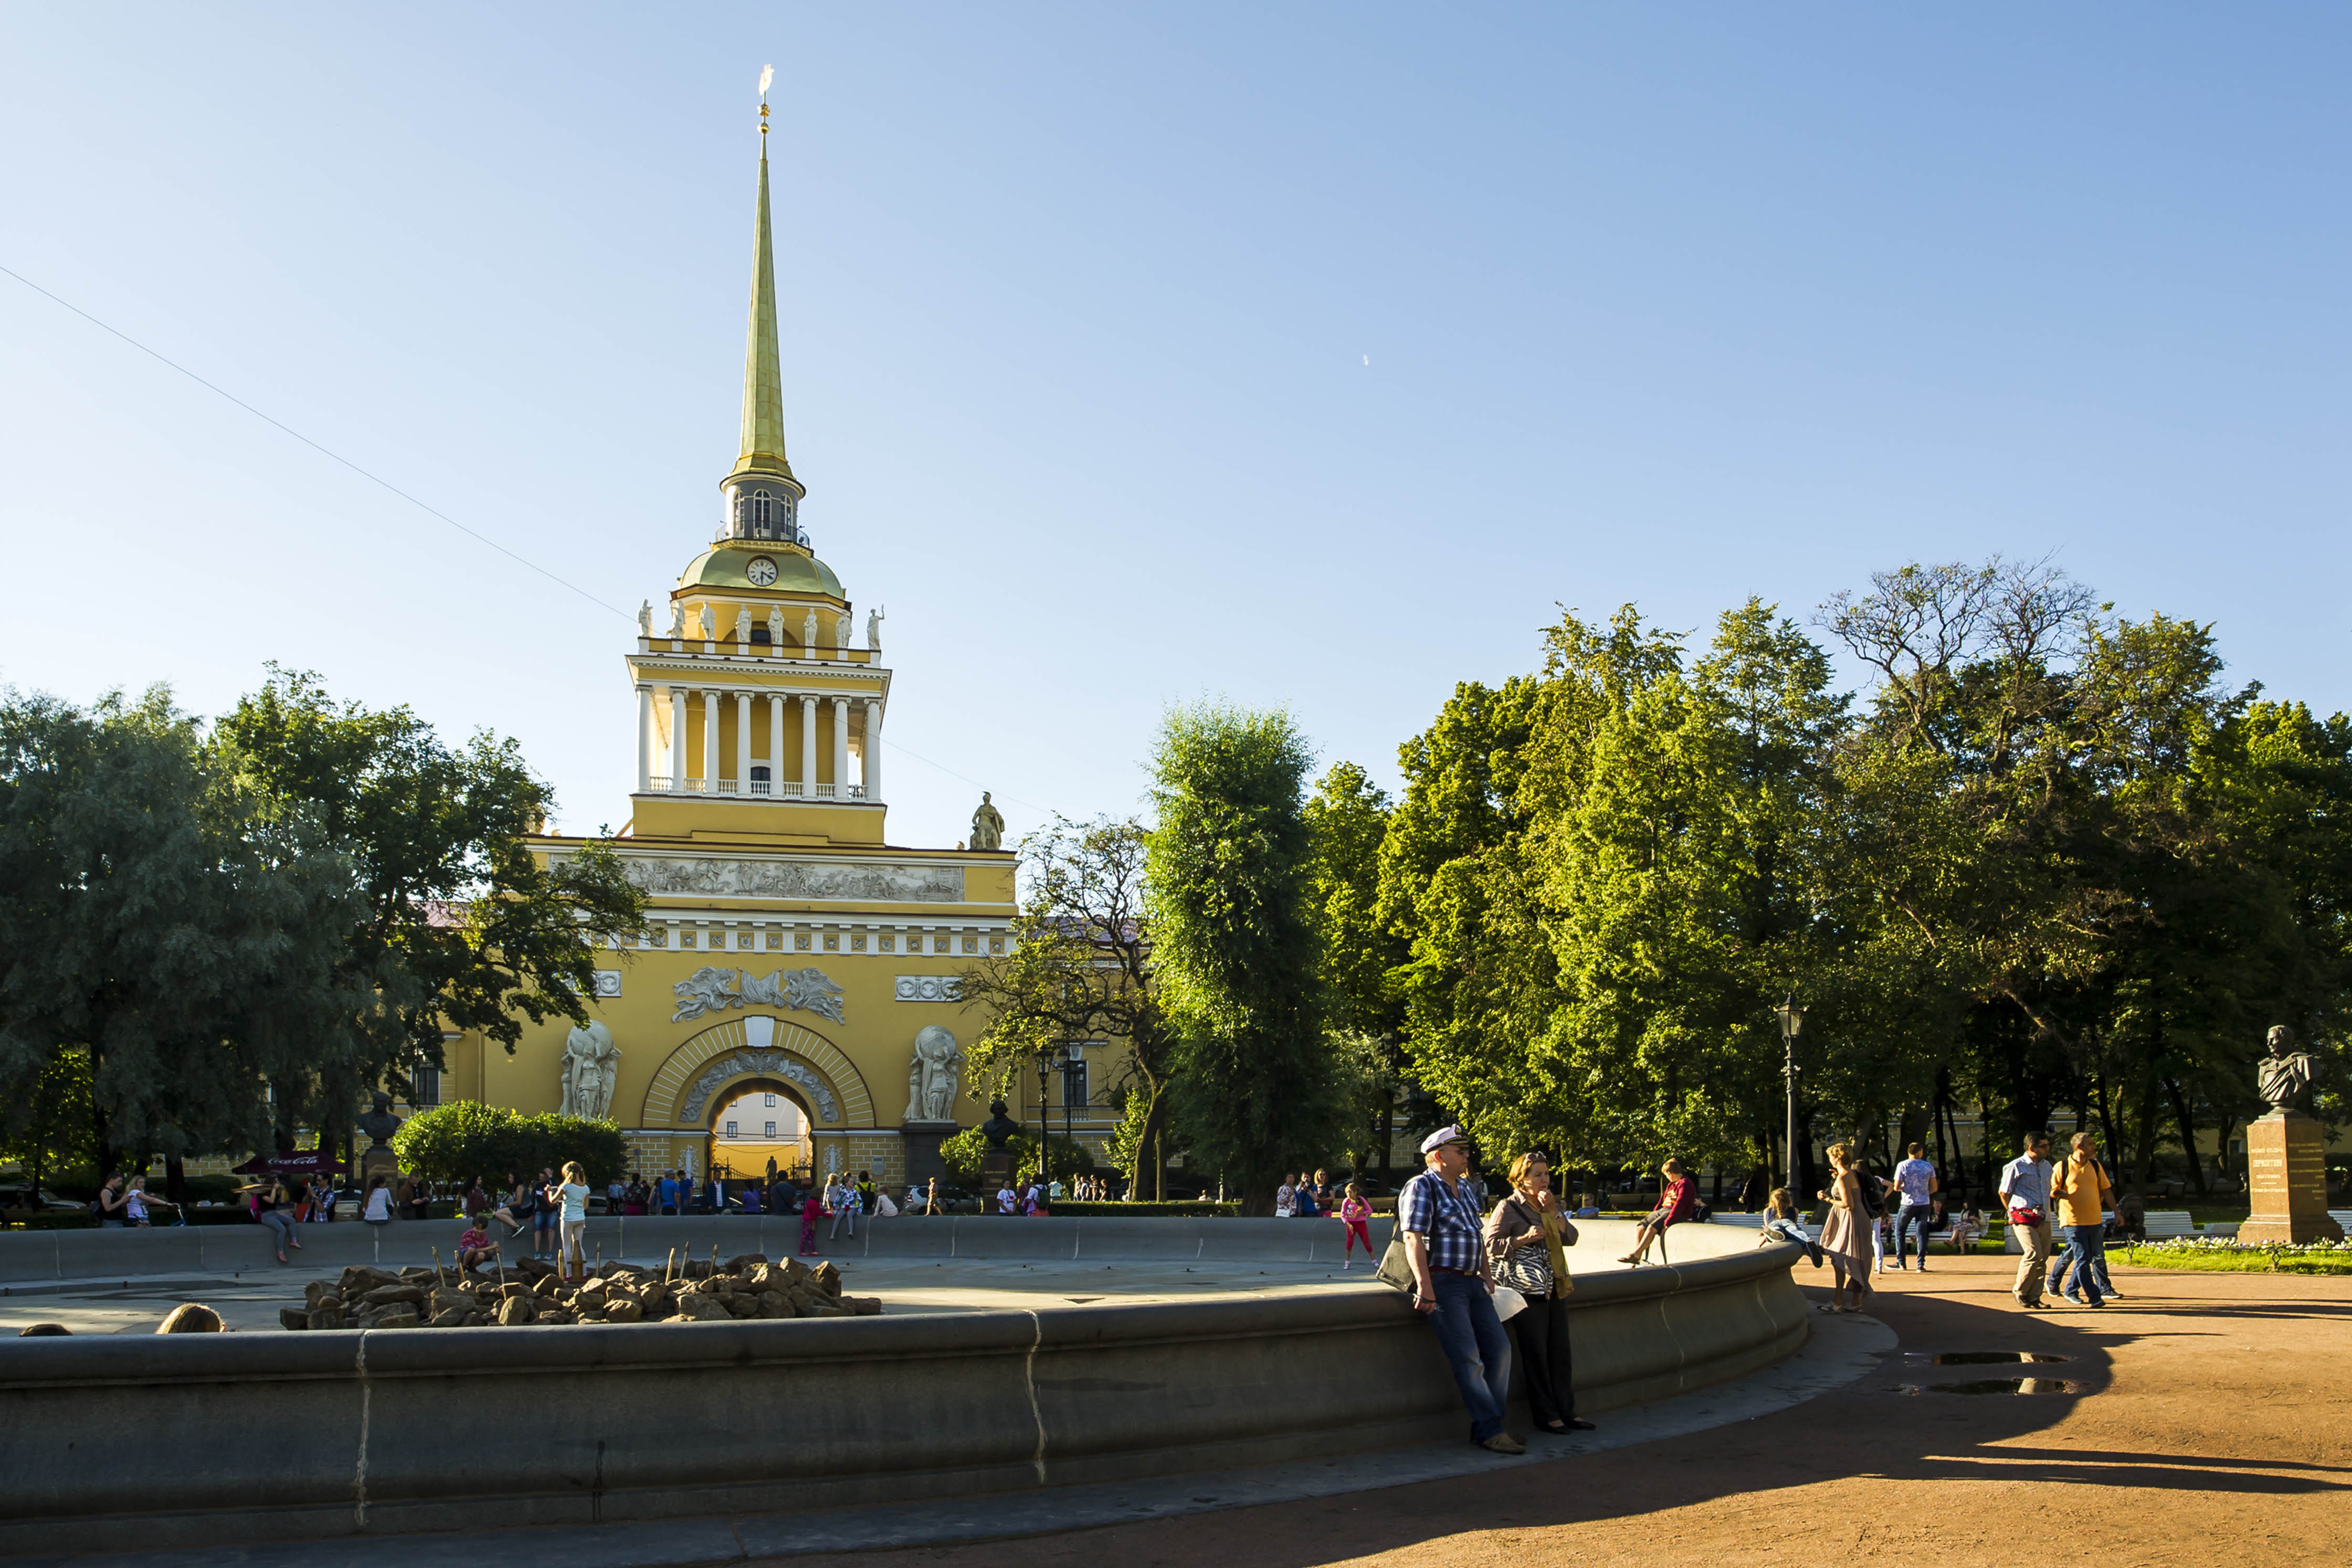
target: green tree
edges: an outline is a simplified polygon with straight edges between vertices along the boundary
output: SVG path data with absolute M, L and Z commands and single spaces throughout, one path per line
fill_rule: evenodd
M 336 1086 L 363 1052 L 362 1023 L 377 1005 L 372 990 L 339 967 L 348 934 L 362 917 L 349 862 L 302 818 L 273 819 L 231 778 L 212 766 L 198 726 L 157 688 L 135 703 L 111 695 L 89 713 L 43 696 L 0 701 L 0 881 L 11 896 L 0 902 L 0 1114 L 13 1137 L 33 1134 L 62 1060 L 78 1056 L 88 1074 L 91 1146 L 103 1163 L 271 1145 L 336 1102 Z
M 383 1026 L 369 1031 L 369 1055 L 338 1086 L 341 1105 L 356 1106 L 378 1082 L 404 1089 L 415 1066 L 441 1067 L 444 1030 L 479 1030 L 512 1051 L 524 1026 L 559 1016 L 584 1024 L 599 936 L 640 926 L 646 902 L 605 840 L 542 861 L 526 839 L 541 830 L 553 800 L 551 788 L 531 774 L 512 742 L 484 734 L 454 749 L 404 706 L 383 711 L 331 702 L 315 675 L 274 670 L 270 680 L 219 723 L 216 744 L 223 766 L 285 820 L 310 822 L 355 865 L 363 916 L 346 927 L 345 972 L 371 987 L 381 999 Z
M 1314 843 L 1302 802 L 1310 751 L 1287 714 L 1206 705 L 1168 715 L 1152 758 L 1159 822 L 1150 836 L 1148 862 L 1155 964 L 1169 1011 L 1183 1039 L 1178 1103 L 1191 1158 L 1240 1189 L 1244 1212 L 1268 1212 L 1282 1170 L 1346 1145 L 1345 1113 L 1324 1044 L 1325 1000 L 1311 905 Z
M 968 1048 L 967 1094 L 979 1104 L 1013 1091 L 1017 1074 L 1032 1070 L 1036 1054 L 1069 1043 L 1100 1042 L 1125 1047 L 1110 1054 L 1117 1076 L 1104 1084 L 1138 1124 L 1120 1144 L 1131 1191 L 1139 1197 L 1164 1191 L 1169 1092 L 1177 1071 L 1177 1044 L 1152 967 L 1152 932 L 1145 890 L 1146 831 L 1138 821 L 1104 819 L 1083 824 L 1058 818 L 1021 844 L 1022 910 L 1013 922 L 1006 952 L 966 969 L 960 983 L 966 1008 L 984 1008 L 990 1023 Z
M 1318 928 L 1325 987 L 1332 1007 L 1333 1049 L 1344 1061 L 1351 1114 L 1350 1149 L 1371 1153 L 1383 1174 L 1391 1172 L 1393 1138 L 1406 1083 L 1402 1053 L 1404 1010 L 1400 988 L 1391 974 L 1409 958 L 1409 945 L 1380 915 L 1380 861 L 1391 810 L 1388 798 L 1356 763 L 1339 762 L 1327 771 L 1305 808 L 1315 850 L 1309 899 Z

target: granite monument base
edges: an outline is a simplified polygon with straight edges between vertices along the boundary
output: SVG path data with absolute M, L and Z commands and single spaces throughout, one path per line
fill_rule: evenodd
M 2240 1242 L 2299 1244 L 2315 1241 L 2343 1239 L 2343 1229 L 2326 1212 L 2324 1131 L 2316 1119 L 2296 1111 L 2279 1109 L 2247 1124 L 2245 1138 L 2252 1218 L 2238 1229 Z

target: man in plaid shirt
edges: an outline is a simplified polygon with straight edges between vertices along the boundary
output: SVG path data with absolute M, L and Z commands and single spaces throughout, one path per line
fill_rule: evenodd
M 1410 1180 L 1400 1194 L 1397 1213 L 1416 1282 L 1415 1308 L 1432 1322 L 1472 1419 L 1471 1441 L 1504 1455 L 1525 1453 L 1525 1444 L 1503 1429 L 1510 1368 L 1508 1341 L 1490 1299 L 1494 1284 L 1481 1235 L 1483 1206 L 1465 1177 L 1468 1166 L 1466 1137 L 1457 1125 L 1433 1133 L 1421 1146 L 1429 1169 Z

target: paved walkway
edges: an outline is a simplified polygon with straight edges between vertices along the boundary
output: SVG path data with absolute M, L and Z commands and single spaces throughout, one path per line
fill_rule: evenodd
M 1437 1568 L 1546 1565 L 1739 1568 L 1835 1563 L 1995 1568 L 2053 1561 L 2241 1568 L 2347 1563 L 2352 1549 L 2352 1279 L 2117 1270 L 2126 1299 L 2106 1309 L 2022 1313 L 2005 1294 L 2014 1261 L 1939 1259 L 1933 1273 L 1887 1275 L 1871 1311 L 1899 1336 L 1899 1349 L 1861 1379 L 1772 1414 L 1670 1439 L 1410 1485 L 923 1552 L 922 1568 L 1310 1568 L 1362 1562 Z M 2080 1391 L 1974 1396 L 1931 1391 L 1935 1384 L 2031 1375 L 2063 1379 Z M 2070 1358 L 2028 1364 L 1934 1365 L 1934 1354 L 2008 1351 Z M 875 1563 L 872 1553 L 755 1559 L 803 1567 Z

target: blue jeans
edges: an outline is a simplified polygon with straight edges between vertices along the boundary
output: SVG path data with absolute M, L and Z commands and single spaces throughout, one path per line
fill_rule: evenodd
M 2046 1287 L 2053 1293 L 2062 1293 L 2062 1280 L 2075 1291 L 2084 1293 L 2091 1303 L 2097 1304 L 2103 1300 L 2095 1272 L 2104 1268 L 2103 1225 L 2064 1227 L 2068 1244 L 2053 1262 Z
M 1433 1268 L 1436 1306 L 1429 1318 L 1450 1364 L 1465 1407 L 1472 1417 L 1472 1441 L 1480 1442 L 1502 1431 L 1511 1368 L 1508 1339 L 1484 1283 L 1475 1278 Z
M 1896 1255 L 1898 1267 L 1906 1266 L 1909 1237 L 1913 1227 L 1916 1226 L 1918 1256 L 1923 1269 L 1927 1257 L 1928 1239 L 1933 1218 L 1932 1205 L 1914 1205 L 1906 1203 L 1899 1212 L 1896 1223 Z

